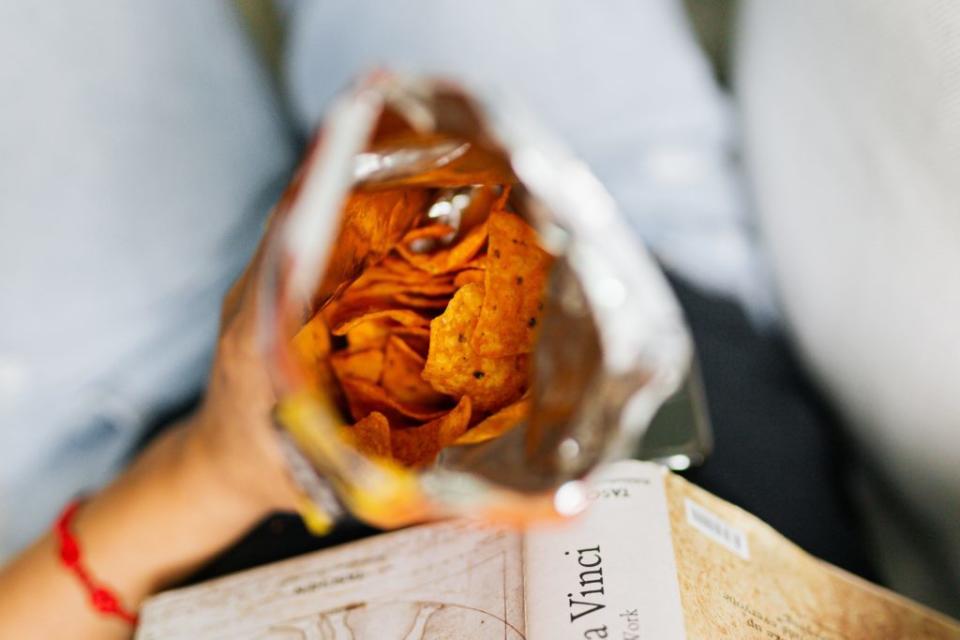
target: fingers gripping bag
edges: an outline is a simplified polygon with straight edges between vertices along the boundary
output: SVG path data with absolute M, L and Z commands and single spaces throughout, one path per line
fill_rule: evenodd
M 659 270 L 592 173 L 508 100 L 476 95 L 454 81 L 379 73 L 361 81 L 335 101 L 272 219 L 260 297 L 260 329 L 278 401 L 276 415 L 281 442 L 293 476 L 304 492 L 302 510 L 309 525 L 319 533 L 345 510 L 374 525 L 394 527 L 429 518 L 462 515 L 513 524 L 573 515 L 586 504 L 585 480 L 600 462 L 630 454 L 660 405 L 681 386 L 691 357 L 691 343 L 679 309 Z

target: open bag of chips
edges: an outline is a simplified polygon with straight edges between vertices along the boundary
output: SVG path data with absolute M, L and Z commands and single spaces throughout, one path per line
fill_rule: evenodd
M 629 453 L 661 403 L 681 385 L 690 357 L 689 339 L 678 308 L 659 271 L 591 172 L 549 137 L 522 111 L 499 100 L 481 100 L 454 82 L 377 73 L 359 84 L 335 102 L 294 180 L 276 209 L 261 300 L 261 326 L 279 404 L 276 415 L 291 471 L 303 490 L 306 521 L 319 531 L 345 508 L 377 526 L 398 526 L 429 517 L 460 515 L 521 522 L 571 515 L 587 503 L 584 479 L 599 462 Z

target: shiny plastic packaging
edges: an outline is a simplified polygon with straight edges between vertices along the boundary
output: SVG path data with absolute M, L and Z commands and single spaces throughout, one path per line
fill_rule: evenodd
M 678 305 L 657 267 L 597 179 L 521 109 L 501 97 L 476 95 L 453 81 L 378 73 L 357 84 L 333 104 L 293 183 L 277 207 L 271 227 L 260 301 L 262 339 L 278 399 L 277 422 L 292 474 L 305 492 L 304 515 L 315 530 L 321 530 L 346 509 L 376 526 L 395 527 L 426 518 L 460 515 L 517 523 L 547 520 L 577 513 L 587 502 L 589 474 L 600 462 L 631 455 L 661 404 L 679 389 L 688 372 L 692 347 Z M 510 204 L 538 233 L 540 244 L 553 258 L 533 362 L 530 413 L 522 423 L 493 440 L 444 448 L 434 464 L 414 470 L 363 455 L 339 434 L 351 421 L 323 390 L 310 385 L 310 376 L 291 353 L 291 340 L 311 315 L 352 278 L 376 246 L 342 251 L 351 222 L 343 202 L 351 192 L 403 187 L 430 188 L 429 216 L 456 229 L 468 217 L 473 204 L 491 196 L 502 185 L 510 185 Z

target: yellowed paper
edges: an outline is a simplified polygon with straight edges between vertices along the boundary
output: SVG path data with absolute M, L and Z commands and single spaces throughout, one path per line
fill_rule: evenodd
M 692 640 L 716 640 L 725 638 L 803 640 L 960 639 L 960 627 L 954 621 L 840 570 L 805 553 L 758 519 L 674 475 L 666 476 L 666 493 L 687 639 Z
M 652 464 L 629 461 L 606 466 L 594 479 L 594 504 L 586 514 L 562 526 L 520 533 L 459 521 L 426 525 L 311 554 L 151 598 L 143 608 L 137 639 L 360 640 L 761 640 L 960 640 L 959 623 L 811 557 L 758 519 Z

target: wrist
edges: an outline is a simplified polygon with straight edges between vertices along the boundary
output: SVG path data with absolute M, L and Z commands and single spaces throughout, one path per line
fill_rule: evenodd
M 263 492 L 256 489 L 255 483 L 262 473 L 254 460 L 247 460 L 247 456 L 238 443 L 224 444 L 220 435 L 203 426 L 205 416 L 197 413 L 185 427 L 176 480 L 178 492 L 199 492 L 198 501 L 208 506 L 219 505 L 215 510 L 228 514 L 230 520 L 246 521 L 252 524 L 269 513 L 272 509 Z
M 154 442 L 128 470 L 102 492 L 89 500 L 77 515 L 75 527 L 76 535 L 85 552 L 91 571 L 119 593 L 128 607 L 137 607 L 146 596 L 189 575 L 238 538 L 256 522 L 264 512 L 218 483 L 216 473 L 194 445 L 185 424 L 171 429 Z
M 256 520 L 278 510 L 294 510 L 299 492 L 288 472 L 273 427 L 259 423 L 256 428 L 237 428 L 241 425 L 213 408 L 203 406 L 190 420 L 190 424 L 186 431 L 185 456 L 190 478 L 219 494 L 220 499 L 250 513 Z

